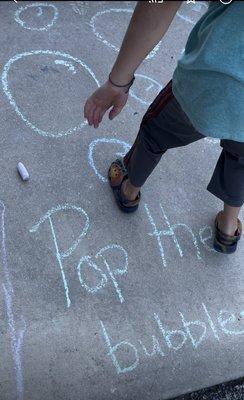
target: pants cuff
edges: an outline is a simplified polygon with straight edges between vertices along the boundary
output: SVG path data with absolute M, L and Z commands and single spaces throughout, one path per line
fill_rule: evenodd
M 210 184 L 207 186 L 207 190 L 216 197 L 221 200 L 228 205 L 234 207 L 242 207 L 244 202 L 243 201 L 242 199 L 234 198 L 229 196 L 225 193 L 219 191 Z

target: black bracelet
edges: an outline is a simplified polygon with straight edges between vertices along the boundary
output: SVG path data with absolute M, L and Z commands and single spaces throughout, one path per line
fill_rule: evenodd
M 127 93 L 134 82 L 135 78 L 135 77 L 134 75 L 132 79 L 128 84 L 124 85 L 120 85 L 116 84 L 111 80 L 110 75 L 109 73 L 109 82 L 113 85 L 117 87 L 121 88 L 129 86 L 127 91 L 124 93 Z

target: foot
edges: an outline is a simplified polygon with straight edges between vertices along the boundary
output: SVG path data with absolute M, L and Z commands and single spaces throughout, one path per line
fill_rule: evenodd
M 232 236 L 234 236 L 238 227 L 238 219 L 236 218 L 231 219 L 229 218 L 227 219 L 224 214 L 223 212 L 220 212 L 218 216 L 218 226 L 220 230 L 220 231 L 227 235 Z
M 130 179 L 126 179 L 122 184 L 121 189 L 121 191 L 123 195 L 126 199 L 127 200 L 132 201 L 136 200 L 137 197 L 139 192 L 139 188 L 132 186 L 129 180 Z

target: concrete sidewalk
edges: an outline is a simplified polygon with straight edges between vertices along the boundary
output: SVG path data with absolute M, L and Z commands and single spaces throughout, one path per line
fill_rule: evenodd
M 244 298 L 243 239 L 235 255 L 225 256 L 214 252 L 211 247 L 213 220 L 222 203 L 205 190 L 220 153 L 219 142 L 208 138 L 184 148 L 169 151 L 143 188 L 140 208 L 135 215 L 124 215 L 117 209 L 106 178 L 108 165 L 118 155 L 124 154 L 133 142 L 142 117 L 151 101 L 171 77 L 191 29 L 206 9 L 205 3 L 183 4 L 164 39 L 150 54 L 137 71 L 136 79 L 126 107 L 112 123 L 106 116 L 98 130 L 87 126 L 83 118 L 83 106 L 88 95 L 106 80 L 136 2 L 58 2 L 38 3 L 9 1 L 0 3 L 0 52 L 1 70 L 0 115 L 1 172 L 0 213 L 1 218 L 0 275 L 1 281 L 0 400 L 87 400 L 104 399 L 163 400 L 238 378 L 243 377 Z M 24 163 L 30 174 L 29 182 L 22 182 L 15 169 L 19 160 Z

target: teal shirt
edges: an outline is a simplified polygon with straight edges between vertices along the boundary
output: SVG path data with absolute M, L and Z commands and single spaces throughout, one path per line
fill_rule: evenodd
M 184 53 L 180 59 L 174 72 L 172 85 L 173 93 L 176 98 L 196 129 L 205 136 L 244 142 L 244 1 L 234 1 L 227 5 L 217 1 L 210 3 L 208 9 L 192 29 L 186 44 Z

